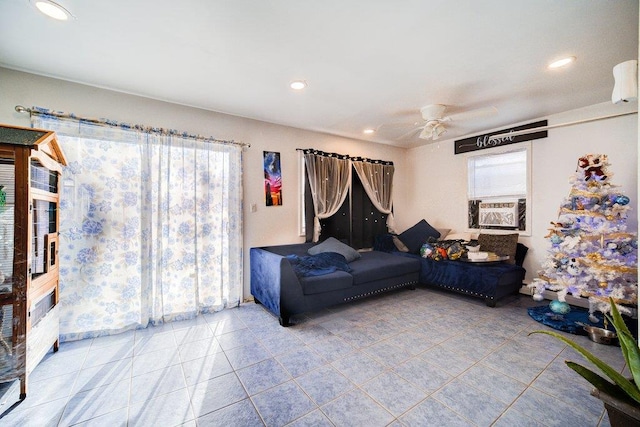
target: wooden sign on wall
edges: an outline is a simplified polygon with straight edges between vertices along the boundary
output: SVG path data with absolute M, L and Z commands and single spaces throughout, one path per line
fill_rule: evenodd
M 455 141 L 454 149 L 455 154 L 460 154 L 500 146 L 537 139 L 546 138 L 548 134 L 546 130 L 518 136 L 506 136 L 498 139 L 490 140 L 489 138 L 494 135 L 547 126 L 547 120 L 535 122 L 507 129 L 505 129 L 482 135 L 476 136 Z

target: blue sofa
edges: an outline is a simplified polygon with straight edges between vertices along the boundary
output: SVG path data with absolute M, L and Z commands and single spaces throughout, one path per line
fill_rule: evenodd
M 421 266 L 420 260 L 415 258 L 401 257 L 388 253 L 378 251 L 362 252 L 359 258 L 348 263 L 351 272 L 338 270 L 328 274 L 305 277 L 298 277 L 288 256 L 292 255 L 302 257 L 306 257 L 313 243 L 297 244 L 250 248 L 250 280 L 251 292 L 256 303 L 261 303 L 278 318 L 281 326 L 288 326 L 292 315 L 313 311 L 391 290 L 406 287 L 413 289 L 418 282 Z

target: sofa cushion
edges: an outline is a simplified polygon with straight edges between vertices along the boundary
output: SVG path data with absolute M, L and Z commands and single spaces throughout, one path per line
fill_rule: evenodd
M 347 245 L 332 237 L 330 237 L 322 242 L 308 249 L 308 255 L 316 255 L 323 252 L 333 252 L 338 253 L 344 256 L 347 262 L 351 262 L 359 258 L 361 254 L 354 249 Z
M 508 255 L 509 259 L 506 263 L 515 264 L 515 257 L 519 235 L 518 233 L 508 234 L 485 234 L 481 233 L 478 237 L 478 242 L 481 251 L 493 252 L 499 255 Z
M 409 252 L 417 254 L 424 243 L 431 237 L 437 240 L 440 236 L 440 233 L 425 220 L 423 219 L 412 227 L 406 230 L 398 236 L 404 245 L 408 248 Z
M 316 294 L 350 288 L 353 284 L 353 279 L 352 275 L 343 271 L 336 271 L 332 273 L 320 276 L 316 276 L 304 277 L 300 279 L 301 286 L 305 295 Z
M 354 285 L 361 284 L 417 272 L 420 270 L 420 263 L 418 259 L 402 257 L 382 252 L 373 251 L 362 253 L 361 258 L 350 263 L 351 271 Z

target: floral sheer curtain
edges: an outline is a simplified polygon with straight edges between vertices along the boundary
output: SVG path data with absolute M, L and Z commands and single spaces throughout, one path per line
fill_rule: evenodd
M 373 205 L 381 212 L 388 215 L 387 220 L 387 227 L 390 232 L 395 232 L 394 225 L 394 219 L 392 211 L 393 205 L 392 193 L 393 187 L 393 183 L 394 167 L 392 163 L 387 162 L 360 160 L 354 160 L 352 164 L 362 183 L 366 193 L 369 197 Z
M 351 162 L 348 157 L 343 159 L 341 156 L 332 155 L 313 150 L 306 150 L 304 153 L 305 163 L 313 200 L 314 210 L 314 224 L 313 241 L 316 242 L 319 240 L 321 228 L 320 220 L 326 218 L 330 217 L 336 213 L 344 201 L 349 191 L 351 183 Z
M 64 172 L 60 211 L 60 272 L 61 340 L 66 341 L 115 333 L 156 323 L 193 317 L 200 313 L 211 312 L 238 305 L 241 299 L 242 281 L 242 148 L 235 145 L 209 142 L 165 132 L 147 132 L 129 128 L 125 125 L 99 126 L 80 120 L 68 120 L 45 115 L 33 115 L 33 127 L 55 130 L 69 163 Z

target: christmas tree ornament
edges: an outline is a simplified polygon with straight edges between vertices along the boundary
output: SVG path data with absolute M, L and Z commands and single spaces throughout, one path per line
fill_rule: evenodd
M 550 308 L 552 312 L 563 315 L 567 314 L 571 311 L 570 305 L 565 302 L 557 300 L 552 300 L 549 305 Z
M 581 273 L 581 269 L 576 258 L 572 258 L 567 265 L 567 271 L 570 275 L 575 276 L 577 276 Z
M 630 199 L 626 196 L 622 195 L 618 195 L 615 199 L 615 203 L 616 203 L 623 206 L 628 204 L 630 201 Z

